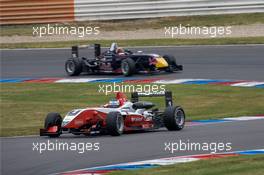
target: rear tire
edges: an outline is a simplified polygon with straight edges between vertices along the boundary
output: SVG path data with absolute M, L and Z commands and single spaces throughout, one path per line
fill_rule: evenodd
M 56 134 L 49 135 L 49 137 L 59 137 L 61 133 L 61 130 L 62 118 L 59 113 L 49 113 L 46 117 L 45 121 L 44 128 L 47 129 L 52 126 L 57 126 L 58 128 L 58 130 Z
M 124 127 L 124 120 L 122 115 L 118 112 L 111 112 L 109 113 L 108 114 L 106 120 L 106 125 L 107 131 L 110 135 L 115 136 L 119 136 L 123 133 Z
M 180 130 L 184 128 L 185 122 L 185 114 L 183 109 L 179 106 L 174 106 L 176 107 L 170 106 L 166 108 L 164 113 L 164 117 L 163 121 L 166 128 L 170 131 Z
M 82 60 L 79 58 L 71 58 L 67 60 L 65 64 L 65 69 L 66 73 L 70 76 L 76 76 L 80 75 L 80 74 L 82 71 Z
M 135 61 L 133 59 L 129 58 L 125 59 L 124 59 L 121 64 L 121 68 L 123 75 L 128 76 L 129 76 L 133 75 L 136 71 Z

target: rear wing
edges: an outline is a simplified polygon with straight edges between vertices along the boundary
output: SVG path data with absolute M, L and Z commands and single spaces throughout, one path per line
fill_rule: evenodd
M 172 92 L 170 91 L 164 91 L 166 92 L 154 93 L 141 93 L 135 92 L 131 93 L 131 102 L 134 103 L 139 101 L 139 97 L 165 97 L 165 103 L 166 107 L 171 106 L 173 106 Z
M 75 58 L 79 57 L 79 48 L 88 48 L 92 46 L 90 45 L 83 45 L 79 46 L 72 46 L 71 51 L 72 57 Z M 99 44 L 95 44 L 91 45 L 94 47 L 94 52 L 95 58 L 99 57 L 101 54 L 101 45 Z

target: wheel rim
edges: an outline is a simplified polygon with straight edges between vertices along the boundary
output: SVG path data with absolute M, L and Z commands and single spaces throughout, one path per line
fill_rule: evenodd
M 116 125 L 119 132 L 122 132 L 123 130 L 124 125 L 123 121 L 123 117 L 122 116 L 118 116 L 116 121 Z
M 184 112 L 181 110 L 176 110 L 175 113 L 175 118 L 176 124 L 180 126 L 184 124 Z
M 66 66 L 67 72 L 71 73 L 74 72 L 75 65 L 74 64 L 72 61 L 69 61 Z
M 58 128 L 58 133 L 60 131 L 61 127 L 61 120 L 59 119 L 57 119 L 55 123 Z
M 129 66 L 127 62 L 123 62 L 122 65 L 122 72 L 125 74 L 127 74 L 129 70 Z

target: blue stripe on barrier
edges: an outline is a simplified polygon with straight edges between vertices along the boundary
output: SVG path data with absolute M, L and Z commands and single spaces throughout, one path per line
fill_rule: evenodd
M 132 170 L 146 168 L 151 168 L 156 167 L 159 165 L 145 164 L 140 164 L 136 165 L 117 165 L 109 166 L 94 168 L 89 168 L 88 170 L 98 171 L 101 170 Z
M 101 82 L 108 83 L 115 83 L 113 82 L 117 83 L 121 83 L 125 80 L 122 78 L 117 78 L 115 79 L 110 79 L 101 81 Z
M 260 154 L 264 154 L 264 150 L 253 150 L 251 151 L 241 151 L 235 152 L 242 155 L 253 155 Z
M 0 79 L 0 83 L 16 83 L 23 82 L 27 80 L 32 80 L 34 79 L 26 78 L 11 78 L 9 79 Z
M 90 82 L 97 82 L 100 83 L 98 82 L 103 83 L 115 83 L 113 82 L 117 83 L 121 83 L 128 80 L 139 80 L 136 78 L 114 78 L 110 79 L 100 79 L 102 80 L 98 79 L 100 80 L 94 80 Z
M 181 84 L 202 84 L 217 83 L 224 82 L 228 82 L 228 80 L 195 80 L 191 81 L 188 81 Z
M 264 84 L 260 84 L 260 85 L 253 86 L 259 88 L 264 88 Z
M 98 79 L 100 80 L 94 80 L 90 82 L 103 83 L 113 83 L 114 82 L 119 83 L 123 82 L 123 79 L 100 79 L 102 80 Z
M 210 119 L 206 120 L 192 120 L 191 122 L 205 123 L 215 123 L 228 122 L 228 120 L 216 119 Z
M 100 79 L 96 80 L 89 81 L 89 82 L 94 83 L 98 83 L 96 82 L 100 83 L 109 82 L 111 80 L 109 79 Z

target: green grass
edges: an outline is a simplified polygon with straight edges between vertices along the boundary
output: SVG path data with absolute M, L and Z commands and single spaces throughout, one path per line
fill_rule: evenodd
M 246 156 L 238 156 L 222 158 L 218 158 L 206 160 L 201 160 L 193 162 L 177 164 L 168 166 L 163 166 L 156 168 L 125 171 L 118 171 L 107 174 L 110 175 L 176 175 L 174 174 L 181 175 L 254 175 L 263 175 L 264 171 L 264 155 L 250 155 Z
M 257 23 L 264 23 L 264 13 L 254 13 L 252 14 L 244 14 L 222 15 L 195 16 L 181 17 L 169 17 L 149 19 L 121 20 L 99 21 L 92 21 L 69 23 L 63 23 L 60 25 L 69 26 L 99 26 L 102 31 L 110 31 L 131 30 L 142 29 L 144 23 L 144 29 L 158 29 L 163 28 L 166 26 L 177 26 L 181 24 L 185 26 L 187 25 L 194 26 L 216 26 L 239 25 L 245 25 Z M 7 25 L 1 26 L 0 36 L 9 36 L 18 35 L 23 36 L 28 35 L 26 36 L 31 36 L 33 31 L 33 27 L 45 25 L 45 24 L 34 25 L 30 24 L 28 25 Z
M 43 127 L 44 118 L 48 112 L 58 112 L 64 115 L 73 108 L 83 108 L 89 106 L 98 106 L 104 104 L 115 95 L 106 96 L 102 93 L 98 93 L 98 84 L 88 84 L 84 83 L 70 84 L 28 83 L 1 83 L 1 136 L 27 135 L 34 134 L 38 134 L 39 128 Z M 258 88 L 244 88 L 223 86 L 207 85 L 167 85 L 166 89 L 173 91 L 174 103 L 182 106 L 186 112 L 188 120 L 195 119 L 214 119 L 223 117 L 260 114 L 264 114 L 264 89 Z M 164 106 L 164 99 L 160 98 L 156 98 L 150 99 L 146 98 L 145 100 L 150 100 L 157 104 L 157 106 Z
M 136 46 L 167 46 L 188 45 L 216 45 L 237 44 L 264 44 L 264 36 L 262 37 L 252 37 L 230 38 L 224 38 L 202 39 L 148 39 L 128 40 L 113 40 L 118 43 L 118 45 L 123 47 Z M 25 43 L 12 43 L 10 44 L 0 43 L 0 48 L 4 49 L 5 48 L 13 49 L 18 48 L 57 48 L 70 47 L 74 45 L 83 45 L 98 43 L 102 44 L 102 46 L 109 47 L 109 45 L 114 41 L 112 40 L 82 40 L 78 41 L 67 41 L 51 42 L 47 42 Z

